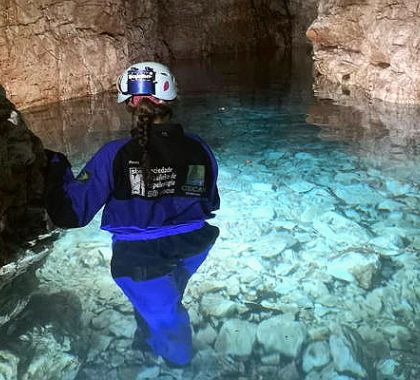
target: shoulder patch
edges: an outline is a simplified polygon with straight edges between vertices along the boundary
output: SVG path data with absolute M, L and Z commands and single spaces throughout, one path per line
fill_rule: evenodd
M 83 183 L 88 181 L 90 177 L 90 173 L 85 169 L 83 169 L 79 174 L 76 179 L 78 181 Z

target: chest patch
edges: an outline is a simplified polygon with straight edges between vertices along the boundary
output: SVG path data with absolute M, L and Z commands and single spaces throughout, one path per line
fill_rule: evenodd
M 181 186 L 181 190 L 185 192 L 186 194 L 191 195 L 200 195 L 205 192 L 205 165 L 189 165 L 188 170 L 187 177 L 185 183 Z
M 136 166 L 129 166 L 129 176 L 131 191 L 131 195 L 135 195 L 148 198 L 154 198 L 169 194 L 174 194 L 176 190 L 176 185 L 177 173 L 173 167 L 159 167 L 151 168 L 146 172 L 147 169 Z

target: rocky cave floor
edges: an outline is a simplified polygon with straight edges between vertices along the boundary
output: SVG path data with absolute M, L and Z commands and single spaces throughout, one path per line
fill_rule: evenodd
M 420 269 L 419 252 L 420 200 L 418 184 L 376 168 L 344 148 L 325 150 L 323 143 L 314 141 L 303 149 L 291 143 L 280 149 L 255 148 L 252 155 L 240 148 L 244 141 L 239 140 L 216 153 L 220 162 L 219 184 L 222 204 L 214 223 L 220 228 L 221 234 L 209 257 L 190 282 L 183 302 L 189 311 L 194 334 L 195 356 L 190 366 L 183 369 L 173 369 L 130 348 L 136 323 L 130 305 L 113 281 L 109 272 L 111 251 L 109 234 L 98 230 L 99 217 L 87 228 L 62 232 L 45 264 L 37 273 L 40 285 L 31 319 L 20 321 L 22 331 L 7 349 L 0 350 L 0 378 L 9 379 L 39 379 L 116 380 L 165 379 L 206 380 L 215 379 L 297 379 L 313 380 L 388 379 L 420 379 Z

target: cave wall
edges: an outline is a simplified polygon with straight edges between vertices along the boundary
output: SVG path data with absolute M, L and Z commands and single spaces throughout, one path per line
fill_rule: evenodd
M 139 2 L 124 0 L 111 0 L 104 2 L 95 2 L 91 0 L 40 0 L 36 2 L 25 0 L 8 0 L 0 2 L 0 75 L 12 101 L 19 107 L 37 105 L 102 92 L 111 89 L 118 74 L 132 62 L 153 59 L 168 63 L 172 59 L 197 57 L 223 53 L 240 53 L 260 48 L 274 50 L 279 47 L 290 47 L 292 43 L 292 20 L 302 19 L 292 13 L 299 12 L 301 0 L 216 0 L 212 2 L 204 1 L 146 0 Z M 303 40 L 302 25 L 298 34 Z
M 324 87 L 334 85 L 345 94 L 403 104 L 420 104 L 420 2 L 412 0 L 320 0 L 317 18 L 309 28 L 307 34 L 314 47 L 314 64 L 317 75 L 315 79 L 316 88 L 322 92 Z
M 112 0 L 105 2 L 96 2 L 80 0 L 63 1 L 45 0 L 34 2 L 23 0 L 9 0 L 0 3 L 0 74 L 11 99 L 18 107 L 34 104 L 40 104 L 107 90 L 112 79 L 127 63 L 129 45 L 124 35 L 129 34 L 134 41 L 137 37 L 130 26 L 130 22 L 142 17 L 140 10 L 148 13 L 147 7 L 135 8 L 138 12 L 127 14 L 124 1 Z M 146 29 L 151 26 L 144 23 Z

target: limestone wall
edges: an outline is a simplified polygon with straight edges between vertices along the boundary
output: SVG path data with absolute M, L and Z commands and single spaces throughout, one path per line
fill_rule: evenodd
M 43 0 L 35 2 L 22 0 L 0 2 L 0 74 L 11 99 L 17 106 L 50 102 L 105 90 L 110 87 L 110 80 L 126 64 L 129 46 L 124 37 L 126 33 L 131 33 L 129 26 L 131 20 L 140 15 L 127 14 L 122 1 L 116 0 L 95 3 L 91 1 L 78 0 L 66 1 Z
M 315 68 L 318 75 L 316 84 L 322 90 L 325 81 L 329 81 L 342 87 L 342 92 L 351 96 L 352 92 L 374 99 L 379 99 L 390 102 L 409 104 L 420 104 L 420 2 L 415 0 L 320 0 L 318 17 L 307 31 L 307 35 L 313 43 Z
M 8 0 L 0 2 L 0 77 L 12 100 L 18 107 L 41 104 L 97 93 L 113 88 L 116 76 L 130 63 L 141 60 L 156 59 L 165 62 L 172 58 L 195 57 L 220 53 L 235 53 L 252 50 L 261 47 L 271 49 L 291 45 L 291 8 L 288 1 L 260 0 L 227 0 L 204 1 L 146 0 L 139 2 L 116 0 L 97 2 L 90 0 L 41 0 L 34 2 L 26 0 Z

